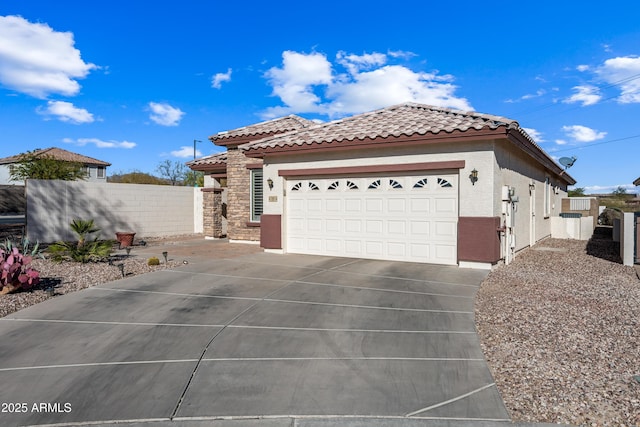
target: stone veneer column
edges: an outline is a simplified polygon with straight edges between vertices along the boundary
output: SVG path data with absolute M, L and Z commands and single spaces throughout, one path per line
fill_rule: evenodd
M 222 188 L 203 188 L 203 208 L 204 212 L 203 219 L 203 231 L 205 237 L 214 238 L 221 238 L 223 234 L 222 225 Z
M 250 177 L 250 171 L 246 166 L 250 163 L 258 163 L 262 161 L 258 159 L 250 159 L 245 156 L 243 152 L 235 147 L 228 147 L 227 156 L 227 162 L 228 196 L 227 205 L 228 237 L 233 240 L 260 241 L 260 227 L 255 225 L 250 225 L 250 208 L 251 204 L 250 199 L 250 190 L 251 186 Z

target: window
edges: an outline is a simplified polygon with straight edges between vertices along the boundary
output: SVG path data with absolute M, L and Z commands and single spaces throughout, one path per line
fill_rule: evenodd
M 97 177 L 100 178 L 105 178 L 105 168 L 103 167 L 98 167 L 97 170 Z
M 350 181 L 347 181 L 346 185 L 348 189 L 353 190 L 357 190 L 358 188 L 358 186 L 354 183 Z
M 310 190 L 319 190 L 319 188 L 315 183 L 309 182 L 309 186 Z
M 368 189 L 376 189 L 380 188 L 381 184 L 381 180 L 378 179 L 378 180 L 372 182 L 368 187 Z
M 389 184 L 392 188 L 396 189 L 400 189 L 403 188 L 401 184 L 397 181 L 392 179 L 389 180 Z
M 451 188 L 452 186 L 452 184 L 448 181 L 447 180 L 442 178 L 439 178 L 438 177 L 437 182 L 440 187 L 447 188 Z
M 85 166 L 84 168 L 85 176 L 88 178 L 92 177 L 91 176 L 91 168 L 89 166 Z
M 300 182 L 296 184 L 292 187 L 291 191 L 299 191 L 302 187 L 302 183 Z
M 415 183 L 413 187 L 414 188 L 426 188 L 428 183 L 428 182 L 427 178 L 424 178 Z
M 263 211 L 263 173 L 262 169 L 251 169 L 251 222 L 259 222 Z
M 551 185 L 549 177 L 545 177 L 544 194 L 544 215 L 545 217 L 549 217 L 551 213 Z
M 337 181 L 333 182 L 333 183 L 329 185 L 328 190 L 334 190 L 338 188 L 339 186 L 339 181 Z

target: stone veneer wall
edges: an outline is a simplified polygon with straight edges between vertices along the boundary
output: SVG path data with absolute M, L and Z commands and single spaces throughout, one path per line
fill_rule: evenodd
M 251 186 L 250 177 L 250 171 L 246 166 L 251 163 L 262 163 L 261 159 L 250 159 L 245 156 L 242 151 L 234 147 L 228 147 L 227 158 L 228 200 L 227 218 L 228 220 L 228 238 L 234 240 L 260 241 L 260 226 L 249 226 L 250 220 L 250 190 Z
M 222 188 L 203 188 L 203 208 L 204 212 L 203 221 L 203 230 L 205 237 L 214 238 L 219 238 L 223 237 L 222 216 Z

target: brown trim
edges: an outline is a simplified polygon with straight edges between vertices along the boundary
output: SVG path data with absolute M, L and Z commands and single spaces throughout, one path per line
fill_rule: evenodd
M 234 136 L 216 135 L 209 137 L 209 140 L 216 145 L 221 146 L 235 146 L 258 140 L 269 137 L 279 133 L 283 133 L 283 131 L 272 131 L 274 132 L 269 132 L 251 135 Z
M 259 222 L 255 222 L 249 221 L 245 223 L 246 227 L 254 228 L 257 227 L 261 227 L 261 223 Z
M 478 141 L 505 138 L 507 134 L 506 130 L 499 128 L 497 129 L 484 129 L 480 130 L 472 129 L 463 132 L 457 130 L 450 133 L 443 131 L 436 134 L 432 134 L 405 136 L 394 136 L 370 138 L 336 141 L 329 141 L 306 143 L 301 145 L 254 148 L 248 147 L 245 151 L 246 157 L 260 158 L 272 154 L 299 154 L 317 151 L 325 152 L 339 150 L 367 149 L 385 147 L 393 148 L 446 142 L 455 143 L 470 141 Z
M 226 173 L 227 168 L 226 164 L 219 164 L 215 165 L 201 165 L 189 166 L 190 169 L 195 171 L 206 172 L 213 172 Z
M 206 193 L 209 192 L 218 193 L 222 193 L 224 189 L 223 188 L 219 188 L 207 187 L 206 188 L 202 188 L 201 191 Z
M 500 259 L 500 237 L 499 230 L 501 219 L 500 217 L 458 217 L 458 242 L 457 246 L 458 256 L 458 261 L 481 262 L 496 264 Z
M 263 164 L 261 163 L 250 163 L 245 165 L 246 169 L 261 169 L 263 168 Z
M 281 215 L 274 215 L 264 214 L 259 218 L 261 219 L 260 240 L 260 246 L 266 249 L 282 249 L 282 245 L 281 241 L 282 235 L 281 231 L 282 223 L 282 219 Z
M 216 173 L 210 174 L 208 175 L 212 178 L 227 178 L 227 174 L 226 172 L 224 173 Z
M 381 165 L 372 165 L 344 167 L 322 168 L 293 169 L 281 170 L 277 171 L 279 176 L 287 177 L 321 175 L 347 175 L 352 174 L 375 173 L 404 172 L 424 171 L 429 170 L 454 169 L 461 169 L 465 167 L 465 160 L 454 160 L 452 161 L 429 162 L 421 163 L 395 164 Z

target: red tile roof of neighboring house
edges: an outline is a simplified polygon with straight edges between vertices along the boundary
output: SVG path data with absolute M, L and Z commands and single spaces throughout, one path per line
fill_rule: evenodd
M 270 120 L 228 131 L 220 132 L 208 138 L 217 145 L 222 145 L 239 144 L 273 135 L 300 129 L 315 125 L 315 122 L 303 118 L 295 115 L 291 115 L 284 117 Z
M 112 164 L 97 159 L 55 147 L 51 147 L 51 148 L 35 150 L 32 154 L 39 156 L 46 156 L 51 157 L 57 160 L 81 163 L 85 165 L 108 166 Z M 19 162 L 22 157 L 25 153 L 20 154 L 0 159 L 0 164 L 10 164 Z

